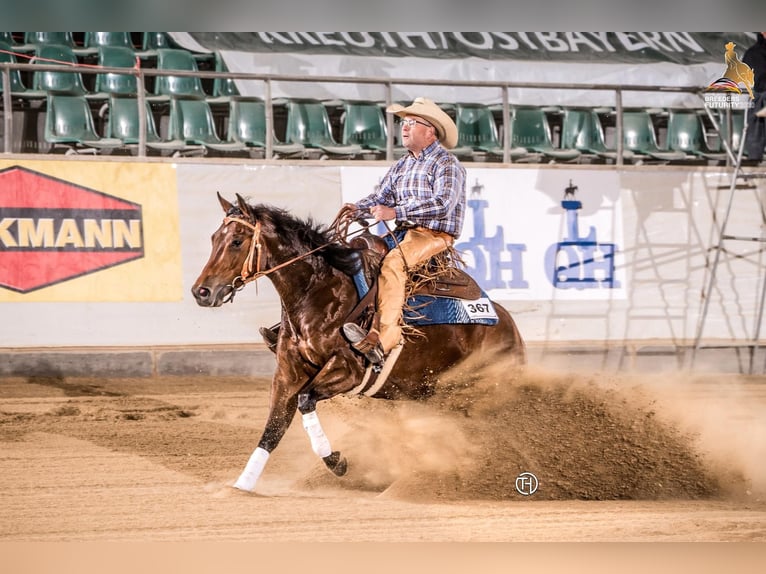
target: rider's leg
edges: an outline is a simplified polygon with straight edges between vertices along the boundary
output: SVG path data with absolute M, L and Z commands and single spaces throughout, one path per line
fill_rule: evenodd
M 451 246 L 454 239 L 448 234 L 421 228 L 409 229 L 403 240 L 387 254 L 383 262 L 379 279 L 378 302 L 380 321 L 380 341 L 386 355 L 395 346 L 401 342 L 401 321 L 402 311 L 405 301 L 405 286 L 407 278 L 407 266 L 412 268 Z

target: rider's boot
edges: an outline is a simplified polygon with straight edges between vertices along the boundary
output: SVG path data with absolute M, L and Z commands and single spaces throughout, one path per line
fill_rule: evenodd
M 384 361 L 384 351 L 379 339 L 379 331 L 373 328 L 368 332 L 356 323 L 344 323 L 343 328 L 344 334 L 351 344 L 352 348 L 364 355 L 369 362 L 375 366 L 381 365 Z
M 267 345 L 270 351 L 276 353 L 276 349 L 279 335 L 280 323 L 275 324 L 271 327 L 260 327 L 259 332 Z

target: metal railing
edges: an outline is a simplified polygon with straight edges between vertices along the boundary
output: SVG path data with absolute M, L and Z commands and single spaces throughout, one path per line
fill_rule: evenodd
M 146 86 L 146 78 L 160 76 L 193 77 L 216 80 L 235 79 L 263 82 L 266 132 L 265 145 L 265 158 L 273 158 L 273 143 L 270 134 L 274 134 L 274 122 L 272 88 L 274 82 L 369 84 L 383 86 L 387 106 L 392 103 L 392 91 L 394 86 L 414 85 L 421 86 L 464 87 L 500 90 L 502 105 L 503 163 L 510 163 L 510 152 L 511 146 L 509 89 L 590 90 L 613 92 L 616 116 L 615 137 L 616 164 L 621 165 L 623 161 L 623 127 L 622 123 L 623 97 L 624 92 L 652 92 L 700 94 L 703 90 L 698 86 L 683 86 L 679 87 L 654 85 L 630 86 L 607 84 L 540 83 L 534 82 L 437 80 L 377 77 L 313 76 L 309 77 L 299 75 L 241 73 L 210 71 L 168 70 L 167 69 L 82 66 L 44 64 L 0 63 L 3 89 L 3 110 L 8 111 L 13 109 L 10 76 L 11 70 L 34 72 L 50 71 L 89 74 L 115 74 L 136 76 L 139 87 Z M 137 94 L 139 119 L 139 139 L 137 156 L 146 157 L 146 90 L 139 89 Z M 13 122 L 12 113 L 4 113 L 4 153 L 11 153 L 12 146 Z M 387 113 L 387 142 L 386 157 L 389 161 L 393 159 L 394 138 L 393 117 Z

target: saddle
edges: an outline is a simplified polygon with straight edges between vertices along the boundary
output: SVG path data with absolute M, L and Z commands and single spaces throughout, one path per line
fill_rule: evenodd
M 412 287 L 409 292 L 409 296 L 422 295 L 427 295 L 435 297 L 446 297 L 469 300 L 475 300 L 482 296 L 482 290 L 476 281 L 462 269 L 454 266 L 453 260 L 445 262 L 444 253 L 435 256 L 425 264 L 417 269 L 411 271 L 410 276 Z M 388 245 L 382 237 L 366 232 L 352 239 L 350 246 L 371 251 L 379 257 L 372 257 L 378 262 L 373 274 L 376 278 L 380 260 L 390 251 Z M 370 261 L 369 256 L 364 261 Z

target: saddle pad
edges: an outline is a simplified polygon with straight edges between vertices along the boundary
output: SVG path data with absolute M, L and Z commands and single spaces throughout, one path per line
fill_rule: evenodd
M 495 325 L 499 321 L 492 302 L 482 289 L 480 298 L 472 300 L 459 299 L 448 297 L 435 297 L 427 295 L 416 295 L 408 299 L 403 315 L 406 324 L 418 326 L 441 324 L 472 324 Z

